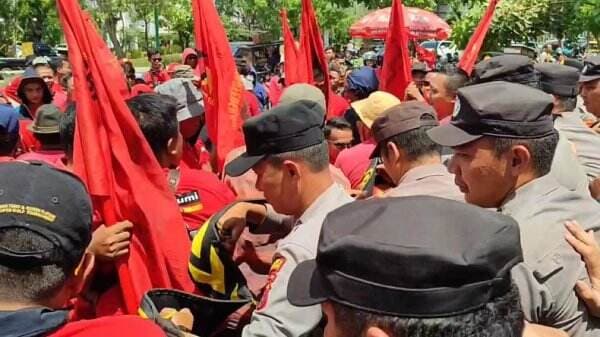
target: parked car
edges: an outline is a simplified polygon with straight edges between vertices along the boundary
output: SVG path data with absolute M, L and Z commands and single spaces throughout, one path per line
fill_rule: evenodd
M 19 70 L 25 69 L 27 65 L 27 59 L 23 58 L 16 58 L 0 57 L 0 71 L 4 71 Z
M 449 54 L 454 55 L 458 53 L 458 50 L 454 42 L 450 41 L 444 41 L 428 40 L 430 41 L 425 41 L 421 43 L 421 47 L 422 47 L 431 51 L 435 51 L 438 57 L 445 57 Z

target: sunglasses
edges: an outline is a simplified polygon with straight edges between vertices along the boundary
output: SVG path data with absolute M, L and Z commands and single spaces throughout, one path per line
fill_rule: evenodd
M 152 62 L 162 62 L 162 58 L 154 58 L 153 57 Z
M 349 143 L 332 143 L 336 148 L 340 150 L 347 149 L 352 147 L 352 143 L 351 142 Z

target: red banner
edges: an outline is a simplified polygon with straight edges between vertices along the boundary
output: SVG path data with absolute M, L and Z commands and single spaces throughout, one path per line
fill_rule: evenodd
M 414 44 L 417 56 L 420 61 L 426 63 L 429 69 L 435 69 L 437 57 L 436 53 L 427 49 L 422 47 L 417 40 L 413 40 L 413 44 Z
M 380 89 L 390 93 L 402 100 L 404 99 L 406 89 L 412 80 L 412 76 L 411 72 L 412 68 L 408 46 L 409 34 L 408 30 L 405 24 L 403 6 L 401 0 L 394 0 L 392 4 L 390 21 L 385 42 L 385 50 L 383 64 L 380 81 Z
M 499 0 L 490 0 L 489 4 L 482 18 L 475 31 L 471 37 L 458 64 L 458 68 L 462 69 L 466 74 L 470 76 L 472 72 L 479 55 L 479 53 L 483 44 L 488 31 L 492 23 L 496 7 L 498 6 Z
M 57 0 L 57 6 L 69 51 L 69 60 L 72 65 L 74 80 L 77 84 L 74 94 L 77 107 L 74 147 L 74 170 L 84 181 L 91 196 L 95 208 L 108 226 L 123 220 L 129 220 L 134 224 L 129 255 L 116 264 L 126 313 L 136 314 L 143 294 L 153 288 L 171 288 L 191 291 L 195 288 L 188 275 L 187 268 L 190 249 L 189 239 L 175 199 L 169 188 L 164 174 L 125 102 L 128 90 L 120 65 L 106 45 L 88 14 L 82 11 L 78 0 Z
M 192 0 L 194 23 L 194 29 L 196 45 L 204 54 L 203 62 L 207 73 L 207 78 L 203 90 L 206 113 L 206 121 L 209 137 L 215 146 L 216 152 L 218 171 L 222 171 L 225 158 L 230 151 L 245 144 L 242 129 L 242 112 L 244 108 L 243 87 L 229 43 L 225 30 L 212 0 Z
M 328 109 L 327 114 L 331 115 L 332 105 L 328 103 L 332 100 L 330 98 L 333 93 L 331 89 L 328 66 L 326 59 L 323 43 L 315 12 L 313 7 L 312 0 L 302 0 L 301 33 L 300 37 L 301 41 L 301 59 L 299 68 L 300 70 L 299 77 L 304 76 L 303 71 L 308 75 L 308 83 L 319 86 L 324 91 L 327 102 Z
M 290 28 L 286 9 L 282 9 L 280 13 L 282 26 L 282 32 L 284 48 L 284 66 L 285 80 L 287 85 L 293 85 L 291 84 L 306 82 L 308 79 L 301 79 L 298 74 L 299 65 L 298 62 L 299 52 L 300 54 L 299 46 L 295 40 L 292 32 Z

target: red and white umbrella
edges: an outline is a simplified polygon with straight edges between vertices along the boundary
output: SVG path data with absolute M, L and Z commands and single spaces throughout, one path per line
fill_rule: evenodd
M 434 13 L 418 8 L 404 6 L 404 14 L 405 22 L 410 32 L 412 38 L 419 40 L 426 40 L 430 39 L 445 40 L 450 36 L 452 30 L 446 22 Z M 375 10 L 355 23 L 350 28 L 350 34 L 353 38 L 374 39 L 385 39 L 389 24 L 391 7 Z

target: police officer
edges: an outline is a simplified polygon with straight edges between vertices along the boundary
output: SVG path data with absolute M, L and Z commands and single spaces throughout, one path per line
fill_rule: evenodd
M 581 96 L 584 102 L 584 104 L 588 112 L 594 115 L 598 118 L 600 118 L 600 56 L 590 56 L 585 60 L 584 67 L 581 72 L 579 82 L 581 86 Z
M 574 288 L 576 281 L 585 277 L 585 269 L 578 255 L 564 240 L 564 221 L 571 219 L 577 220 L 588 230 L 598 230 L 600 226 L 600 205 L 590 198 L 561 186 L 549 172 L 558 140 L 551 114 L 553 103 L 551 97 L 539 90 L 522 85 L 504 82 L 490 82 L 459 89 L 457 110 L 451 123 L 431 129 L 428 134 L 438 144 L 452 147 L 455 151 L 449 169 L 456 176 L 455 181 L 465 195 L 465 200 L 469 203 L 488 208 L 496 208 L 501 212 L 515 218 L 519 224 L 524 258 L 524 263 L 513 270 L 513 277 L 520 290 L 524 312 L 527 320 L 552 326 L 566 331 L 573 336 L 581 336 L 588 330 L 593 333 L 600 333 L 596 322 L 589 318 L 583 303 L 577 298 Z
M 301 308 L 292 306 L 287 300 L 286 291 L 289 276 L 298 263 L 315 257 L 319 232 L 324 218 L 327 213 L 353 200 L 332 180 L 329 170 L 328 148 L 322 129 L 325 111 L 321 105 L 312 101 L 302 100 L 282 104 L 268 112 L 246 121 L 243 127 L 247 151 L 226 166 L 227 175 L 236 177 L 251 169 L 257 174 L 256 188 L 264 194 L 269 206 L 246 203 L 237 203 L 221 219 L 220 229 L 222 238 L 233 244 L 248 222 L 251 232 L 259 234 L 272 232 L 284 228 L 288 234 L 279 242 L 271 267 L 266 287 L 248 326 L 243 329 L 243 336 L 303 336 L 311 332 L 322 319 L 319 306 Z
M 575 68 L 558 64 L 551 64 L 548 63 L 536 65 L 536 69 L 540 74 L 540 88 L 547 93 L 553 95 L 554 101 L 554 108 L 552 112 L 555 118 L 554 127 L 575 147 L 575 153 L 587 176 L 590 181 L 600 176 L 600 137 L 583 122 L 580 117 L 578 112 L 575 112 L 576 104 L 576 98 L 578 94 L 577 87 L 579 76 L 579 71 Z
M 530 86 L 534 88 L 540 88 L 540 75 L 529 58 L 521 55 L 499 55 L 478 63 L 475 67 L 471 84 L 477 84 L 495 81 L 503 81 L 522 84 Z M 571 190 L 575 190 L 585 195 L 590 195 L 588 181 L 586 175 L 565 135 L 562 135 L 559 129 L 559 141 L 552 164 L 551 173 L 562 185 Z
M 510 270 L 523 260 L 517 223 L 510 217 L 462 203 L 428 196 L 414 196 L 402 198 L 392 198 L 353 203 L 339 208 L 328 215 L 323 226 L 316 259 L 302 262 L 293 273 L 288 288 L 290 303 L 301 306 L 320 304 L 327 317 L 325 336 L 409 337 L 420 336 L 467 336 L 526 337 L 533 332 L 549 337 L 548 328 L 527 326 L 525 330 L 518 291 L 511 279 Z

